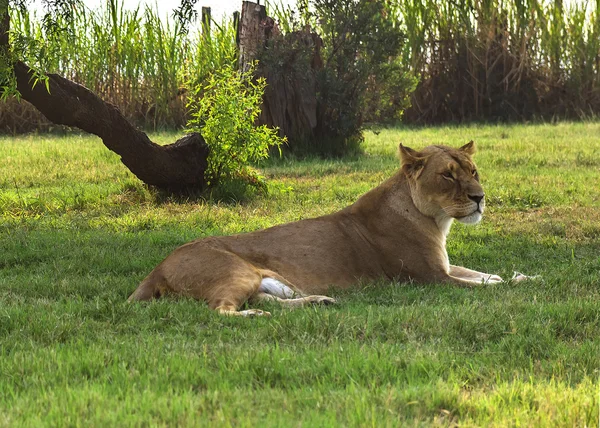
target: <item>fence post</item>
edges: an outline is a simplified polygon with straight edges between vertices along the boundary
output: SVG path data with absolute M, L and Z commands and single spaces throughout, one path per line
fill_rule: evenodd
M 238 66 L 241 71 L 248 71 L 248 66 L 256 57 L 259 46 L 263 45 L 265 40 L 265 32 L 261 25 L 267 17 L 265 6 L 249 1 L 243 1 L 242 4 L 241 18 L 238 32 L 239 36 L 239 61 Z
M 237 44 L 239 50 L 240 38 L 240 12 L 236 10 L 233 14 L 233 23 L 236 34 L 236 46 Z
M 209 7 L 204 7 L 203 5 L 202 10 L 202 33 L 204 37 L 209 37 L 210 35 L 211 19 L 211 8 Z

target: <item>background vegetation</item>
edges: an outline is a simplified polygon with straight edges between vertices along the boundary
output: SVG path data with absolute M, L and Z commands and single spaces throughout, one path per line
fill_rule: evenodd
M 95 137 L 73 135 L 61 138 L 42 135 L 0 138 L 0 336 L 0 425 L 208 425 L 269 426 L 298 425 L 396 426 L 400 425 L 525 426 L 598 426 L 600 322 L 598 303 L 600 296 L 600 204 L 597 187 L 600 177 L 598 123 L 524 126 L 508 125 L 381 130 L 379 136 L 367 131 L 363 156 L 344 160 L 271 160 L 259 166 L 269 179 L 270 193 L 247 202 L 190 200 L 164 196 L 143 186 Z M 489 204 L 482 224 L 472 227 L 455 224 L 447 246 L 452 262 L 509 278 L 514 270 L 542 276 L 542 281 L 464 289 L 431 285 L 373 283 L 360 290 L 332 293 L 339 301 L 339 306 L 288 311 L 274 305 L 261 306 L 274 314 L 271 319 L 235 319 L 218 316 L 201 303 L 185 299 L 167 299 L 147 304 L 126 305 L 125 300 L 141 279 L 175 247 L 200 236 L 246 232 L 288 221 L 325 214 L 344 207 L 397 170 L 395 154 L 399 141 L 415 148 L 441 143 L 459 146 L 472 138 L 478 143 L 477 161 Z M 161 133 L 152 139 L 171 143 L 177 136 Z
M 169 17 L 160 17 L 151 6 L 132 10 L 124 9 L 120 0 L 108 0 L 104 6 L 96 10 L 75 9 L 72 20 L 61 20 L 59 16 L 57 26 L 65 30 L 47 34 L 39 18 L 32 17 L 27 10 L 11 9 L 11 26 L 14 36 L 25 39 L 23 56 L 30 66 L 56 73 L 86 86 L 107 101 L 116 105 L 130 121 L 148 130 L 165 129 L 181 129 L 187 123 L 186 97 L 188 90 L 202 84 L 211 73 L 226 65 L 235 66 L 237 52 L 234 27 L 230 19 L 212 24 L 209 37 L 198 28 L 185 33 L 178 22 Z M 51 125 L 29 104 L 10 100 L 5 104 L 0 104 L 0 129 L 12 132 L 51 129 Z
M 419 84 L 412 97 L 412 106 L 404 116 L 408 122 L 431 123 L 480 120 L 493 121 L 597 117 L 600 111 L 600 1 L 527 0 L 453 1 L 419 0 L 398 0 L 398 7 L 406 25 L 407 48 L 402 60 L 409 63 L 419 79 Z
M 337 132 L 351 133 L 364 122 L 395 121 L 403 111 L 403 121 L 414 123 L 435 123 L 451 121 L 491 121 L 597 117 L 600 107 L 600 1 L 524 0 L 497 0 L 483 1 L 395 0 L 388 2 L 358 2 L 346 0 L 342 3 L 325 0 L 302 0 L 299 13 L 272 6 L 269 12 L 280 20 L 279 27 L 286 34 L 308 23 L 324 40 L 324 62 L 329 64 L 321 78 L 330 92 L 323 108 L 328 109 L 328 124 L 339 121 Z M 76 11 L 74 20 L 63 25 L 71 30 L 45 34 L 39 21 L 32 18 L 26 11 L 12 10 L 12 29 L 36 42 L 25 56 L 28 62 L 81 83 L 119 107 L 129 119 L 145 129 L 180 129 L 187 121 L 185 105 L 191 82 L 196 84 L 225 64 L 235 65 L 235 30 L 231 19 L 213 23 L 209 38 L 197 28 L 188 33 L 182 32 L 177 21 L 160 19 L 152 9 L 123 10 L 118 0 L 110 0 L 104 8 L 94 11 Z M 0 105 L 0 130 L 15 132 L 51 127 L 30 106 L 11 101 Z M 285 58 L 287 54 L 278 52 L 277 58 Z M 347 109 L 339 118 L 341 107 Z

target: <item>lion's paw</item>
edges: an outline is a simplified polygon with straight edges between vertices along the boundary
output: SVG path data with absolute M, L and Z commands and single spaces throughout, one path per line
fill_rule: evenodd
M 485 282 L 485 283 L 489 284 L 493 284 L 500 283 L 504 281 L 500 276 L 496 275 L 489 275 Z
M 515 271 L 512 278 L 511 277 L 511 281 L 516 282 L 518 282 L 530 280 L 537 280 L 541 279 L 541 275 L 536 275 L 530 276 L 523 274 L 519 272 Z
M 336 299 L 326 296 L 315 295 L 313 296 L 308 296 L 307 299 L 309 299 L 311 304 L 320 305 L 332 305 L 336 303 Z
M 243 310 L 238 312 L 243 316 L 246 317 L 264 316 L 267 317 L 271 316 L 271 313 L 269 312 L 257 309 L 250 309 L 246 310 Z

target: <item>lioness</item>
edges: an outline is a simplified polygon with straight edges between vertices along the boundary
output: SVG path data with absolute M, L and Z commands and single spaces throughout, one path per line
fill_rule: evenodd
M 349 207 L 330 215 L 294 222 L 247 234 L 199 239 L 176 249 L 146 277 L 130 297 L 129 301 L 157 298 L 167 293 L 175 293 L 206 301 L 210 307 L 223 314 L 247 316 L 270 314 L 257 309 L 239 310 L 246 301 L 274 300 L 291 307 L 314 303 L 334 303 L 334 299 L 322 295 L 329 287 L 346 288 L 365 280 L 383 278 L 426 283 L 444 283 L 461 286 L 469 286 L 503 281 L 500 277 L 449 264 L 446 248 L 446 237 L 454 219 L 467 224 L 474 224 L 480 221 L 485 207 L 484 194 L 476 167 L 471 158 L 475 149 L 472 141 L 458 149 L 436 145 L 417 151 L 400 144 L 401 170 L 379 186 L 364 195 Z

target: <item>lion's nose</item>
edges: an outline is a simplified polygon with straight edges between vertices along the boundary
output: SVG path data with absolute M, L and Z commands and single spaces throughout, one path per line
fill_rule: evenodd
M 477 203 L 478 204 L 483 200 L 484 196 L 483 194 L 479 195 L 468 195 L 468 198 Z

